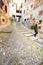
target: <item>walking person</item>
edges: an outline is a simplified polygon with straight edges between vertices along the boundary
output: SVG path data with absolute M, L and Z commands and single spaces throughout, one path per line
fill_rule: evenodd
M 35 38 L 38 33 L 38 28 L 37 24 L 35 24 L 34 29 L 35 32 L 34 37 L 35 35 Z

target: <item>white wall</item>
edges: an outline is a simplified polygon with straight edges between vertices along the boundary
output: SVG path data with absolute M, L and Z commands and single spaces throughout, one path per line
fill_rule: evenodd
M 9 12 L 11 18 L 12 15 L 16 15 L 16 4 L 12 3 L 9 3 Z

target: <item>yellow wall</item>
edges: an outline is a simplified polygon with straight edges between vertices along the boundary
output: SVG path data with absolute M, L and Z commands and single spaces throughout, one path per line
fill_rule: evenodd
M 3 1 L 6 6 L 7 4 L 7 0 L 1 0 Z
M 9 18 L 9 9 L 8 5 L 7 0 L 2 0 L 3 2 L 7 7 L 7 12 L 6 14 Z

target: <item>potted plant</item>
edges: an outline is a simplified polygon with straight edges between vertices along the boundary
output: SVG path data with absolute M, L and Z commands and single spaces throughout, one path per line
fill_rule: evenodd
M 42 62 L 38 65 L 43 65 L 43 62 Z
M 40 19 L 38 24 L 41 24 L 42 23 L 42 19 L 41 21 Z
M 34 30 L 35 25 L 33 23 L 30 28 L 30 29 Z
M 10 17 L 9 20 L 10 18 L 11 23 L 12 25 L 14 21 L 16 21 L 14 17 Z

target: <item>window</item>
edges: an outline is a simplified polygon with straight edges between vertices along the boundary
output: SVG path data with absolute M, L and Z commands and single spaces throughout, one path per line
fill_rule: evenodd
M 16 13 L 22 13 L 22 11 L 20 10 L 16 10 Z
M 26 21 L 26 19 L 23 20 Z
M 26 3 L 26 0 L 25 1 Z
M 25 15 L 25 11 L 24 9 L 24 13 Z

